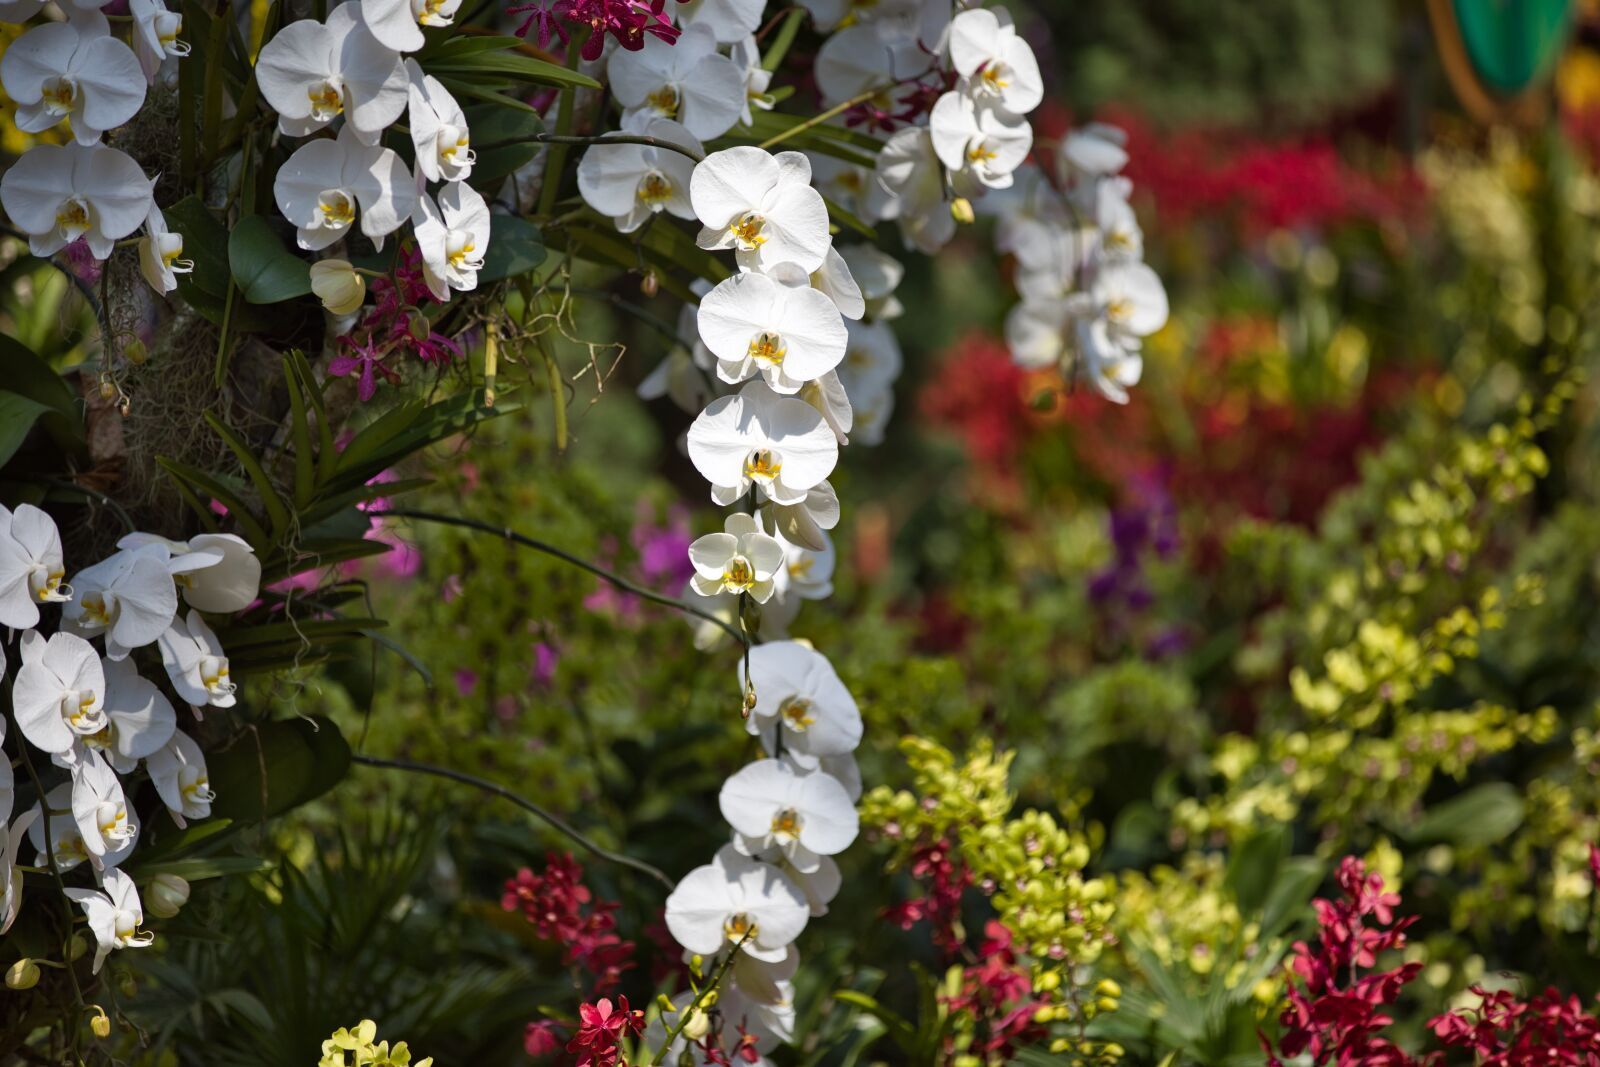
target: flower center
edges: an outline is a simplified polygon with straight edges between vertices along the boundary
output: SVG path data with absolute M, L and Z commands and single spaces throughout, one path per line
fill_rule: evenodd
M 815 560 L 809 556 L 793 560 L 786 566 L 791 577 L 802 579 L 809 577 L 809 573 L 813 566 Z
M 798 733 L 803 733 L 816 720 L 813 714 L 814 704 L 809 700 L 795 695 L 785 699 L 780 705 L 778 710 L 780 718 L 787 727 Z
M 31 592 L 39 602 L 63 601 L 69 598 L 62 592 L 63 571 L 48 571 L 44 566 L 38 566 L 30 574 L 29 580 Z
M 319 224 L 326 227 L 343 229 L 349 226 L 355 221 L 356 205 L 350 194 L 340 188 L 323 191 L 319 198 L 317 214 Z
M 128 840 L 133 834 L 135 827 L 128 821 L 126 808 L 124 804 L 103 801 L 98 805 L 96 815 L 97 825 L 102 837 L 107 841 L 120 842 Z
M 475 162 L 475 155 L 470 149 L 470 136 L 468 131 L 447 125 L 442 127 L 437 138 L 438 152 L 442 162 L 453 165 L 469 165 Z
M 184 771 L 180 776 L 179 786 L 181 795 L 185 802 L 203 803 L 207 804 L 215 800 L 216 795 L 209 787 L 208 778 L 201 772 L 191 768 Z
M 1108 302 L 1105 312 L 1107 319 L 1114 323 L 1123 323 L 1131 316 L 1133 308 L 1128 300 L 1116 298 Z
M 1005 89 L 1010 84 L 1006 77 L 1010 72 L 1001 64 L 997 62 L 991 62 L 984 67 L 980 75 L 980 86 L 988 91 L 997 93 Z
M 779 334 L 764 330 L 753 338 L 748 347 L 748 355 L 763 367 L 782 366 L 786 353 L 786 349 Z
M 342 95 L 342 88 L 335 79 L 329 79 L 315 84 L 306 91 L 311 104 L 312 116 L 320 122 L 330 121 L 344 111 L 344 105 Z
M 785 809 L 774 816 L 771 825 L 772 835 L 782 843 L 794 840 L 797 836 L 802 825 L 801 816 L 793 809 Z
M 189 51 L 188 45 L 177 41 L 183 26 L 181 15 L 171 12 L 165 12 L 158 15 L 155 22 L 157 40 L 167 54 L 171 56 L 187 55 Z
M 724 924 L 725 933 L 730 941 L 738 942 L 747 938 L 753 939 L 757 934 L 759 926 L 745 913 L 741 912 L 733 915 Z
M 115 601 L 108 605 L 104 593 L 92 592 L 83 596 L 80 600 L 85 620 L 90 625 L 97 628 L 105 628 L 111 624 L 115 610 Z
M 418 24 L 426 26 L 447 26 L 452 24 L 452 14 L 446 10 L 449 5 L 449 0 L 422 0 L 419 4 L 414 1 L 413 6 L 414 13 Z
M 677 89 L 670 85 L 665 85 L 646 96 L 646 104 L 661 115 L 667 118 L 676 118 L 679 107 L 679 94 Z
M 782 465 L 778 455 L 770 449 L 760 449 L 753 452 L 747 457 L 744 468 L 744 476 L 765 483 L 775 480 L 781 471 Z
M 77 101 L 78 93 L 76 81 L 66 74 L 45 79 L 41 89 L 41 100 L 47 112 L 54 116 L 64 116 L 71 113 Z
M 74 241 L 91 227 L 91 218 L 88 205 L 82 198 L 72 197 L 62 203 L 56 214 L 56 226 L 69 241 Z
M 659 172 L 653 170 L 641 179 L 636 192 L 637 199 L 646 205 L 655 208 L 667 201 L 673 194 L 674 188 L 671 182 Z
M 92 708 L 96 701 L 96 694 L 92 691 L 67 690 L 62 696 L 60 707 L 61 713 L 72 730 L 80 735 L 93 735 L 99 733 L 105 726 L 107 721 L 102 711 Z
M 767 242 L 767 237 L 762 234 L 765 222 L 764 217 L 753 211 L 742 216 L 732 227 L 733 234 L 742 250 L 752 250 Z
M 969 148 L 966 154 L 969 163 L 984 163 L 997 158 L 998 153 L 989 147 L 986 142 L 981 142 Z
M 181 258 L 183 251 L 183 239 L 181 234 L 169 232 L 160 236 L 158 243 L 161 261 L 167 268 L 175 273 L 191 273 L 194 266 L 193 260 L 185 260 Z M 175 577 L 190 580 L 190 575 L 184 574 Z
M 451 266 L 458 271 L 476 271 L 482 268 L 483 262 L 482 255 L 477 253 L 472 234 L 452 231 L 447 241 L 447 259 Z
M 114 723 L 108 720 L 105 726 L 95 733 L 86 736 L 82 739 L 86 745 L 104 751 L 110 750 L 114 747 L 116 734 Z
M 755 583 L 755 574 L 749 561 L 743 556 L 735 555 L 725 565 L 722 580 L 724 590 L 731 593 L 741 593 L 749 590 Z
M 208 693 L 214 696 L 223 696 L 233 693 L 236 687 L 230 678 L 228 659 L 223 656 L 208 655 L 201 658 L 199 668 L 202 682 Z
M 89 854 L 83 838 L 76 828 L 68 826 L 53 829 L 57 835 L 54 841 L 55 860 L 58 867 L 72 866 L 88 860 Z

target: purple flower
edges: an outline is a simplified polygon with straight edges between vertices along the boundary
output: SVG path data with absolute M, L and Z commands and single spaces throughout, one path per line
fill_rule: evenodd
M 459 693 L 463 698 L 471 695 L 477 687 L 479 679 L 475 671 L 463 668 L 455 671 L 454 678 Z
M 681 32 L 664 13 L 665 0 L 535 0 L 507 8 L 509 14 L 528 14 L 516 33 L 524 38 L 533 33 L 541 48 L 546 47 L 554 34 L 559 35 L 564 45 L 571 40 L 567 27 L 586 25 L 590 31 L 581 51 L 582 58 L 591 61 L 598 59 L 603 52 L 605 36 L 609 33 L 625 50 L 636 51 L 642 47 L 647 32 L 672 45 Z

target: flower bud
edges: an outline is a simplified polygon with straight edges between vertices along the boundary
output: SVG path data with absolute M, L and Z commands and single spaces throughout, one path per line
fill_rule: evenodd
M 135 338 L 127 343 L 122 350 L 124 357 L 135 366 L 144 364 L 148 358 L 149 354 L 147 345 L 141 340 Z
M 975 219 L 975 212 L 970 201 L 964 197 L 957 197 L 951 202 L 950 209 L 951 214 L 957 223 L 964 224 L 972 224 Z
M 431 324 L 425 313 L 415 306 L 409 306 L 404 309 L 407 316 L 407 326 L 408 332 L 413 339 L 419 342 L 427 341 L 432 334 Z
M 643 296 L 648 297 L 654 297 L 659 292 L 659 281 L 656 274 L 653 270 L 647 272 L 642 279 L 640 286 L 640 291 Z
M 348 261 L 341 259 L 326 259 L 313 264 L 310 269 L 310 278 L 312 290 L 322 302 L 326 310 L 337 315 L 345 315 L 355 312 L 362 304 L 366 291 L 366 283 L 363 277 L 357 273 Z
M 681 1032 L 685 1038 L 692 1042 L 698 1042 L 704 1038 L 709 1030 L 710 1022 L 709 1015 L 703 1010 L 695 1009 L 690 1012 Z
M 91 1028 L 96 1037 L 102 1039 L 109 1037 L 111 1029 L 111 1021 L 102 1008 L 97 1005 L 93 1007 L 96 1013 L 91 1020 Z
M 124 970 L 118 975 L 117 984 L 119 995 L 131 999 L 137 995 L 137 984 L 132 972 Z
M 145 911 L 158 918 L 166 919 L 174 917 L 187 902 L 191 892 L 189 883 L 179 875 L 163 873 L 157 875 L 146 889 L 143 901 Z
M 69 942 L 68 951 L 69 961 L 75 961 L 82 957 L 90 948 L 87 940 L 82 933 L 74 933 Z
M 8 988 L 15 990 L 24 990 L 29 989 L 36 985 L 40 978 L 40 968 L 34 960 L 24 957 L 14 962 L 7 970 L 5 981 Z
M 116 387 L 113 382 L 108 379 L 102 379 L 99 385 L 99 393 L 102 399 L 108 400 L 113 399 L 116 395 Z

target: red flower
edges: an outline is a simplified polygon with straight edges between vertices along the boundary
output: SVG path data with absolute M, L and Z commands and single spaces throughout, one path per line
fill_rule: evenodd
M 557 1024 L 548 1020 L 527 1023 L 524 1040 L 526 1054 L 532 1057 L 545 1056 L 560 1050 L 562 1042 L 555 1032 Z
M 593 1004 L 580 1005 L 580 1027 L 567 1046 L 567 1050 L 578 1054 L 577 1067 L 614 1067 L 620 1052 L 618 1044 L 626 1034 L 642 1032 L 644 1023 L 643 1011 L 631 1010 L 626 996 L 620 996 L 615 1007 L 609 999 L 603 998 Z
M 591 891 L 582 882 L 583 869 L 571 855 L 551 852 L 542 874 L 525 867 L 506 882 L 501 904 L 505 911 L 521 911 L 542 940 L 556 941 L 566 945 L 566 961 L 587 971 L 595 977 L 594 992 L 603 993 L 618 985 L 622 972 L 633 967 L 634 942 L 622 940 L 615 932 L 617 902 L 593 900 Z

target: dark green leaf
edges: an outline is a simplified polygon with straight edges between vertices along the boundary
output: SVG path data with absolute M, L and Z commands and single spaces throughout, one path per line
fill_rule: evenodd
M 213 816 L 249 824 L 284 813 L 323 794 L 342 778 L 350 765 L 350 750 L 337 726 L 325 717 L 274 720 L 243 733 L 230 748 L 209 757 L 209 777 L 219 795 L 212 808 Z
M 12 392 L 0 391 L 0 466 L 4 466 L 21 446 L 40 416 L 52 411 L 48 406 L 32 399 Z
M 228 237 L 228 253 L 232 275 L 245 299 L 254 304 L 271 304 L 291 299 L 311 293 L 309 266 L 304 260 L 288 252 L 265 216 L 256 215 L 241 219 Z
M 484 104 L 471 106 L 466 112 L 476 157 L 470 181 L 477 189 L 486 190 L 502 181 L 514 171 L 534 158 L 541 146 L 531 138 L 544 131 L 544 123 L 537 114 L 514 108 Z
M 446 61 L 435 60 L 426 70 L 438 76 L 470 79 L 498 75 L 527 83 L 564 88 L 601 88 L 597 81 L 574 70 L 547 61 L 505 50 L 479 52 L 475 54 L 450 56 Z
M 1505 839 L 1521 825 L 1525 811 L 1523 800 L 1514 786 L 1505 782 L 1492 782 L 1477 786 L 1458 796 L 1431 807 L 1403 836 L 1416 843 L 1442 842 L 1462 846 L 1489 845 Z
M 196 195 L 189 195 L 163 211 L 169 228 L 183 236 L 184 257 L 194 262 L 193 272 L 178 275 L 178 295 L 192 304 L 191 293 L 210 295 L 219 311 L 230 275 L 229 258 L 229 236 L 226 228 Z
M 480 283 L 496 281 L 534 269 L 545 259 L 546 253 L 539 229 L 531 223 L 519 217 L 497 213 L 491 216 L 491 230 L 490 243 L 477 278 Z
M 1226 884 L 1232 891 L 1243 915 L 1252 915 L 1265 905 L 1271 889 L 1278 877 L 1279 871 L 1288 854 L 1289 846 L 1287 833 L 1282 826 L 1271 826 L 1248 839 L 1235 849 L 1229 859 L 1225 880 Z

